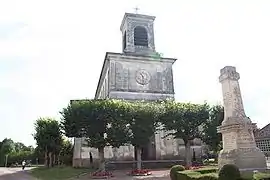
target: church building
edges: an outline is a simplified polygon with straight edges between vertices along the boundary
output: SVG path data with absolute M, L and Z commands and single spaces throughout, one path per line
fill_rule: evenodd
M 125 13 L 120 28 L 122 35 L 122 53 L 107 52 L 105 57 L 98 84 L 95 96 L 95 99 L 103 99 L 107 98 L 131 100 L 145 100 L 149 101 L 156 100 L 174 99 L 174 93 L 173 72 L 172 67 L 176 59 L 162 57 L 155 51 L 154 24 L 155 17 L 147 15 L 129 13 Z M 165 132 L 157 132 L 153 137 L 148 147 L 143 148 L 142 153 L 143 160 L 150 159 L 172 159 L 176 156 L 183 156 L 184 152 L 183 141 L 179 139 L 174 139 L 170 137 L 163 139 Z M 89 158 L 98 159 L 98 152 L 96 148 L 87 147 L 83 138 L 75 138 L 74 154 L 73 161 L 73 166 L 87 166 L 89 163 Z M 118 160 L 135 160 L 134 148 L 131 144 L 130 146 L 124 146 L 119 148 L 105 147 L 105 159 Z

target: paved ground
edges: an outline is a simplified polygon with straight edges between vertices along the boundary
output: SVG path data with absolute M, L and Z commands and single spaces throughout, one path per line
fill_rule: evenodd
M 111 178 L 109 179 L 114 180 L 144 180 L 142 179 L 149 180 L 168 180 L 170 179 L 168 175 L 169 175 L 169 170 L 160 170 L 156 171 L 152 171 L 153 175 L 149 176 L 141 177 L 134 177 L 128 176 L 122 171 L 117 172 L 116 170 L 113 174 L 117 177 Z M 30 168 L 28 168 L 24 171 L 23 172 L 21 168 L 1 168 L 0 166 L 0 180 L 37 180 L 36 178 L 32 178 L 27 171 Z M 269 161 L 268 159 L 267 164 L 270 169 L 270 160 Z M 89 176 L 81 179 L 83 180 L 84 178 L 89 179 Z
M 24 171 L 20 168 L 6 168 L 0 167 L 0 180 L 37 180 L 35 179 L 30 177 L 30 176 L 27 171 L 27 170 Z

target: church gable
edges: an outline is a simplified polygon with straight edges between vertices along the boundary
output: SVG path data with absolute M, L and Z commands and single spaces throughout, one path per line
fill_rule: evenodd
M 270 124 L 267 125 L 261 129 L 259 131 L 257 135 L 257 137 L 270 137 Z

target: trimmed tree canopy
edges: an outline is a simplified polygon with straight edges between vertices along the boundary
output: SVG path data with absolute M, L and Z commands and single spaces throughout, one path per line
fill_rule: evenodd
M 169 131 L 175 131 L 171 133 L 168 135 L 173 135 L 174 138 L 182 138 L 186 143 L 188 140 L 192 140 L 195 138 L 200 138 L 200 132 L 198 129 L 199 126 L 209 118 L 209 106 L 206 104 L 200 105 L 202 104 L 180 103 L 179 103 L 172 101 L 163 104 L 164 108 L 164 112 L 160 119 L 160 120 L 164 125 L 165 129 Z

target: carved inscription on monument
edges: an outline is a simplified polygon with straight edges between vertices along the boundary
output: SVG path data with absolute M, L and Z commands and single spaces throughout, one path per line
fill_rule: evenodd
M 236 134 L 234 132 L 230 132 L 230 133 L 223 134 L 223 143 L 224 149 L 225 151 L 229 151 L 237 148 L 236 145 Z
M 240 131 L 239 134 L 238 139 L 238 143 L 241 149 L 242 148 L 249 148 L 255 145 L 254 140 L 254 138 L 251 131 L 246 129 L 244 129 Z
M 240 89 L 239 87 L 234 87 L 233 92 L 235 96 L 234 103 L 234 112 L 235 110 L 234 114 L 235 112 L 234 116 L 238 117 L 242 119 L 246 117 L 244 110 L 242 99 Z

